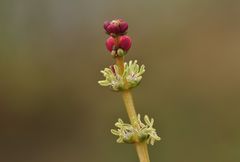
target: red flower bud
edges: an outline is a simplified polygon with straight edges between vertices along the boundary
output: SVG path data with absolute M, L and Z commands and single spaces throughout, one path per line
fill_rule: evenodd
M 109 37 L 106 41 L 106 47 L 111 53 L 112 51 L 113 49 L 114 51 L 115 43 L 115 39 L 113 37 Z
M 131 38 L 128 36 L 121 36 L 119 40 L 119 48 L 120 48 L 127 52 L 130 48 L 131 46 Z
M 116 42 L 115 38 L 116 40 L 117 38 L 112 37 L 110 36 L 106 41 L 106 47 L 111 53 L 114 50 L 118 50 L 119 48 L 126 52 L 130 49 L 131 45 L 131 38 L 128 36 L 120 36 L 118 39 L 120 39 Z M 115 43 L 119 42 L 118 43 L 118 44 Z
M 127 31 L 128 27 L 128 23 L 121 19 L 119 19 L 120 23 L 119 22 L 120 33 L 125 33 Z
M 107 31 L 107 27 L 110 25 L 110 21 L 105 21 L 104 24 L 104 26 L 103 26 L 106 31 Z
M 104 22 L 104 28 L 107 33 L 110 34 L 120 35 L 125 33 L 127 31 L 128 27 L 127 21 L 126 23 L 123 19 L 117 19 L 117 20 L 107 21 Z
M 112 21 L 107 27 L 107 31 L 106 29 L 107 33 L 111 34 L 115 34 L 118 35 L 120 33 L 120 29 L 118 24 L 115 22 L 113 23 Z

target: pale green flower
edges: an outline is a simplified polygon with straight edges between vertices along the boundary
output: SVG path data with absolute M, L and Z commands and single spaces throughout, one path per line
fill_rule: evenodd
M 118 119 L 118 122 L 114 125 L 119 128 L 116 130 L 112 129 L 111 131 L 114 135 L 118 136 L 117 142 L 120 143 L 131 143 L 142 142 L 146 141 L 149 144 L 154 145 L 154 143 L 157 139 L 158 142 L 161 138 L 157 135 L 156 130 L 157 129 L 153 128 L 154 119 L 153 118 L 149 119 L 150 118 L 146 115 L 144 116 L 144 120 L 145 124 L 141 121 L 140 116 L 140 114 L 138 114 L 138 120 L 137 118 L 138 127 L 133 127 L 131 124 L 125 123 L 120 119 Z
M 134 88 L 135 87 L 141 82 L 142 76 L 142 75 L 145 71 L 145 66 L 143 65 L 141 65 L 141 67 L 137 64 L 137 60 L 133 61 L 129 61 L 129 63 L 125 63 L 124 66 L 124 71 L 123 75 L 120 75 L 119 68 L 117 65 L 114 65 L 109 68 L 106 68 L 103 70 L 101 72 L 105 78 L 105 80 L 102 80 L 98 82 L 101 86 L 108 86 L 112 88 L 112 89 L 116 91 Z

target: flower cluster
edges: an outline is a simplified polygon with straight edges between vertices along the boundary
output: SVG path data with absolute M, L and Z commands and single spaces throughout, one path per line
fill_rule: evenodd
M 128 28 L 128 23 L 126 22 L 122 19 L 118 19 L 110 21 L 105 21 L 104 24 L 104 28 L 107 34 L 114 36 L 118 35 L 122 35 L 125 34 Z
M 124 66 L 124 72 L 121 76 L 119 69 L 120 68 L 116 65 L 113 65 L 108 68 L 106 68 L 100 72 L 104 75 L 104 77 L 107 79 L 97 82 L 102 86 L 109 86 L 115 91 L 123 90 L 133 88 L 137 86 L 141 82 L 142 76 L 142 75 L 145 71 L 145 67 L 143 64 L 140 68 L 139 65 L 137 63 L 136 59 L 133 63 L 133 61 L 129 61 L 129 63 L 125 63 Z
M 132 43 L 131 44 L 131 39 L 130 37 L 126 35 L 128 27 L 128 23 L 121 19 L 117 19 L 115 20 L 109 21 L 105 21 L 104 24 L 104 28 L 109 37 L 106 41 L 106 47 L 111 53 L 114 57 L 121 56 L 119 57 L 126 55 L 126 54 L 130 48 Z
M 154 119 L 153 118 L 149 119 L 149 118 L 146 114 L 144 117 L 145 125 L 141 120 L 140 114 L 138 114 L 138 117 L 137 122 L 139 126 L 140 127 L 134 127 L 130 124 L 125 123 L 120 119 L 118 119 L 118 122 L 114 125 L 119 128 L 116 130 L 112 129 L 111 131 L 114 135 L 118 136 L 117 142 L 120 143 L 132 143 L 143 142 L 145 141 L 149 144 L 154 145 L 154 143 L 157 139 L 159 141 L 161 138 L 157 135 L 156 130 L 157 129 L 153 128 Z

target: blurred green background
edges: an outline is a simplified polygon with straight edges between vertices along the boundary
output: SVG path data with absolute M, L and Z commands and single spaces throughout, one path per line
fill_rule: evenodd
M 126 59 L 138 59 L 139 63 L 146 65 L 146 71 L 141 85 L 133 91 L 137 111 L 155 118 L 155 125 L 162 140 L 149 149 L 152 162 L 240 162 L 240 156 L 240 53 L 240 0 L 181 0 L 134 0 L 130 1 L 124 0 L 68 0 L 0 0 L 0 162 L 134 162 L 138 161 L 134 146 L 115 143 L 116 138 L 109 132 L 116 120 L 120 117 L 127 121 L 127 115 L 120 95 L 98 85 L 97 81 L 103 79 L 99 71 L 114 62 L 104 46 L 106 37 L 102 28 L 103 22 L 117 17 L 125 19 L 130 25 L 129 34 L 132 38 L 133 45 Z

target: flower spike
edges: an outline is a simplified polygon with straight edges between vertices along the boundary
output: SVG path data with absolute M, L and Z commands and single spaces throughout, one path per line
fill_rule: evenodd
M 154 122 L 153 118 L 149 118 L 146 114 L 144 117 L 142 122 L 140 114 L 137 115 L 134 104 L 132 95 L 130 89 L 138 86 L 141 82 L 143 73 L 145 72 L 145 66 L 143 65 L 139 66 L 136 59 L 135 61 L 124 62 L 125 57 L 132 45 L 131 37 L 127 36 L 128 23 L 121 19 L 116 19 L 111 21 L 105 21 L 103 26 L 105 31 L 109 36 L 106 40 L 105 44 L 107 49 L 115 60 L 115 64 L 101 71 L 105 79 L 97 82 L 102 86 L 109 87 L 114 91 L 121 91 L 123 99 L 131 124 L 124 123 L 122 119 L 118 119 L 115 125 L 118 129 L 111 129 L 112 134 L 118 136 L 117 142 L 120 143 L 136 144 L 136 148 L 139 159 L 142 162 L 150 162 L 147 148 L 147 144 L 153 145 L 155 141 L 159 141 L 160 137 L 157 135 L 156 130 L 153 126 Z

